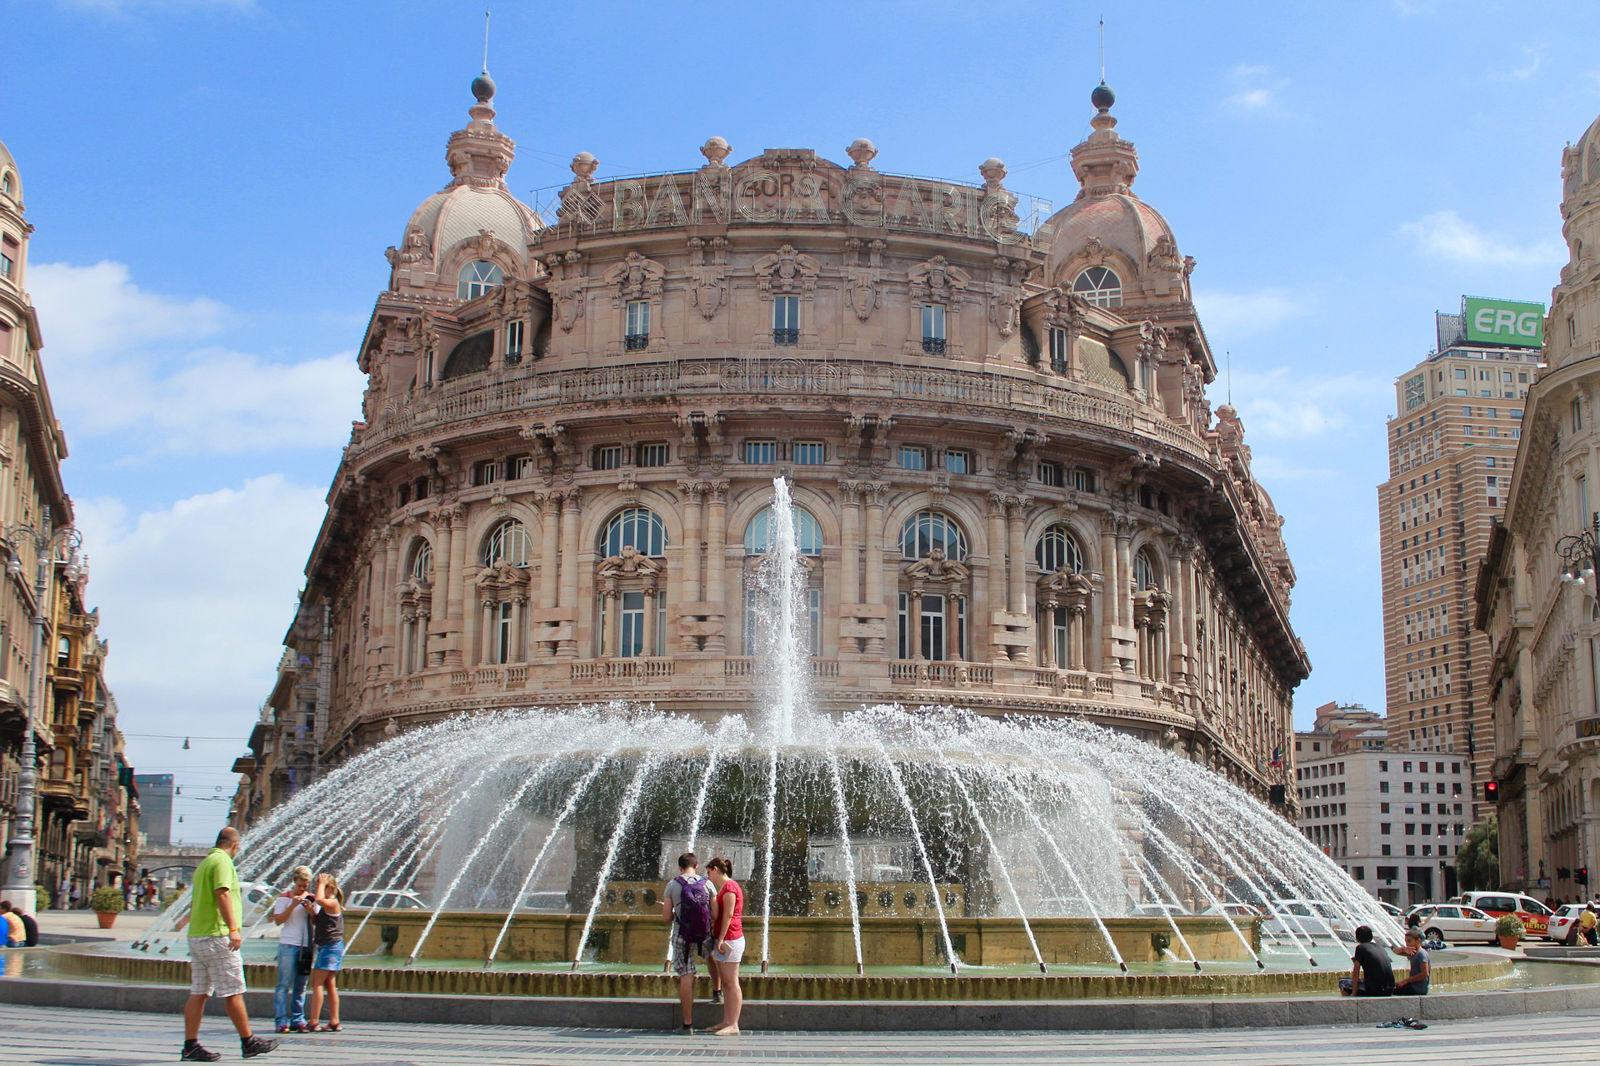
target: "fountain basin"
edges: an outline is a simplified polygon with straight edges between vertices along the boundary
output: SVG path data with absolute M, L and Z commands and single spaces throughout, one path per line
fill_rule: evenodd
M 769 958 L 788 967 L 854 967 L 855 951 L 849 919 L 817 915 L 772 917 Z M 948 962 L 936 916 L 862 917 L 862 960 L 867 967 L 943 966 Z M 667 930 L 659 914 L 600 913 L 591 930 L 585 961 L 661 967 L 665 959 Z M 959 961 L 967 966 L 1009 966 L 1036 962 L 1021 919 L 951 917 L 946 922 Z M 529 912 L 514 916 L 497 960 L 557 963 L 576 958 L 585 915 Z M 499 913 L 476 911 L 442 911 L 426 942 L 427 959 L 483 960 L 488 958 L 505 918 Z M 1103 934 L 1092 918 L 1033 918 L 1029 923 L 1046 964 L 1112 965 Z M 1104 918 L 1105 928 L 1128 963 L 1187 957 L 1164 918 Z M 350 946 L 351 954 L 409 955 L 428 920 L 427 911 L 397 910 L 377 912 Z M 1176 923 L 1201 963 L 1251 961 L 1243 943 L 1222 917 L 1181 917 Z M 761 959 L 761 920 L 746 918 L 745 970 L 754 970 Z M 1258 952 L 1261 940 L 1255 922 L 1238 927 Z M 352 910 L 346 928 L 356 929 L 364 915 Z
M 779 971 L 740 975 L 748 1001 L 1042 1001 L 1190 996 L 1304 995 L 1335 997 L 1335 981 L 1344 972 L 1331 956 L 1321 968 L 1194 972 L 1187 964 L 1136 964 L 1140 971 L 1123 974 L 1108 966 L 1092 973 L 1016 973 L 964 967 L 958 980 L 936 969 L 921 973 L 867 971 L 865 975 Z M 655 963 L 650 971 L 602 968 L 570 972 L 566 964 L 521 964 L 522 968 L 483 969 L 480 964 L 420 959 L 410 967 L 397 960 L 350 955 L 340 976 L 341 991 L 403 993 L 445 996 L 523 996 L 574 999 L 675 999 L 676 979 Z M 190 965 L 182 955 L 153 957 L 127 951 L 126 946 L 76 945 L 52 950 L 53 970 L 66 975 L 93 975 L 102 979 L 188 985 Z M 1434 984 L 1440 990 L 1469 988 L 1510 975 L 1511 959 L 1445 951 L 1435 957 Z M 272 989 L 276 980 L 276 964 L 263 955 L 246 963 L 246 981 L 251 989 Z M 709 990 L 703 974 L 699 994 Z

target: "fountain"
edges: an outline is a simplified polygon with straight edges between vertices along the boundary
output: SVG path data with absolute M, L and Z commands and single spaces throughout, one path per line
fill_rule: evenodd
M 814 712 L 806 695 L 809 667 L 799 609 L 806 583 L 785 481 L 776 481 L 771 543 L 759 571 L 760 650 L 766 698 L 751 714 L 707 722 L 619 703 L 556 711 L 537 708 L 463 716 L 411 730 L 361 754 L 279 807 L 247 835 L 238 862 L 243 880 L 281 884 L 296 863 L 335 872 L 353 903 L 348 966 L 461 966 L 602 975 L 659 974 L 666 947 L 657 894 L 681 850 L 729 855 L 746 884 L 753 960 L 770 976 L 885 973 L 923 978 L 1129 973 L 1292 971 L 1319 964 L 1359 924 L 1398 944 L 1401 931 L 1370 896 L 1278 815 L 1219 776 L 1159 746 L 1073 718 L 992 718 L 951 707 L 868 706 L 836 718 Z M 182 899 L 136 947 L 158 956 L 181 941 Z M 269 929 L 263 913 L 248 917 L 251 936 Z

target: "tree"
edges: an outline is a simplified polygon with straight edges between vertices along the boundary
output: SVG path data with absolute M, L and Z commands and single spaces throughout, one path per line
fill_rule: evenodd
M 1491 890 L 1499 887 L 1498 826 L 1496 815 L 1491 815 L 1471 828 L 1458 852 L 1456 864 L 1461 890 Z

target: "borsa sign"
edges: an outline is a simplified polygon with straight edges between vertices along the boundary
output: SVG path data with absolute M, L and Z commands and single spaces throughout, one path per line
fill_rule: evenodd
M 1463 297 L 1463 316 L 1467 341 L 1472 343 L 1524 347 L 1541 347 L 1544 339 L 1543 328 L 1545 309 L 1544 304 L 1469 297 Z
M 873 229 L 982 238 L 1010 245 L 1026 238 L 1019 228 L 1018 196 L 1002 188 L 989 189 L 867 171 L 830 172 L 821 168 L 802 170 L 745 167 L 610 181 L 610 228 L 615 232 L 710 224 L 844 224 Z M 1030 203 L 1030 215 L 1039 207 Z

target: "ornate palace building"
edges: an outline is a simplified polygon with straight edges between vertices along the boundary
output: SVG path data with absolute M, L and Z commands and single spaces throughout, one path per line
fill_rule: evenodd
M 99 614 L 86 606 L 88 572 L 76 552 L 72 505 L 59 468 L 67 453 L 65 433 L 55 415 L 44 371 L 40 322 L 25 287 L 31 227 L 25 217 L 21 173 L 6 146 L 0 142 L 0 552 L 5 570 L 0 575 L 0 845 L 7 862 L 5 882 L 11 880 L 23 826 L 24 737 L 30 722 L 34 741 L 34 790 L 31 808 L 32 878 L 55 898 L 67 898 L 74 889 L 85 899 L 93 888 L 137 873 L 137 793 L 116 721 L 116 703 L 102 677 L 107 647 L 97 634 Z M 42 622 L 36 643 L 35 619 Z
M 1553 293 L 1545 331 L 1545 361 L 1529 394 L 1503 525 L 1497 526 L 1476 584 L 1477 622 L 1493 650 L 1489 686 L 1494 725 L 1493 777 L 1499 790 L 1499 858 L 1504 885 L 1570 899 L 1591 896 L 1600 868 L 1600 604 L 1594 550 L 1600 494 L 1600 436 L 1595 419 L 1600 410 L 1600 124 L 1598 118 L 1562 156 L 1564 237 L 1571 253 Z M 1577 876 L 1586 868 L 1594 873 L 1586 885 Z
M 405 226 L 358 355 L 370 384 L 312 553 L 281 694 L 302 690 L 279 728 L 302 738 L 298 765 L 335 760 L 409 724 L 490 707 L 634 699 L 705 717 L 745 709 L 760 697 L 752 656 L 754 563 L 768 547 L 773 478 L 790 479 L 809 576 L 809 626 L 817 701 L 833 712 L 884 701 L 1090 717 L 1182 748 L 1264 795 L 1288 773 L 1292 691 L 1310 667 L 1288 620 L 1293 573 L 1271 499 L 1254 479 L 1237 412 L 1204 399 L 1216 369 L 1190 297 L 1191 268 L 1164 219 L 1132 192 L 1138 155 L 1116 131 L 1109 88 L 1094 89 L 1093 132 L 1071 152 L 1078 199 L 1037 226 L 1023 222 L 1000 159 L 982 161 L 973 185 L 900 177 L 876 169 L 874 145 L 857 139 L 842 166 L 805 149 L 772 149 L 739 163 L 721 137 L 704 142 L 698 169 L 602 182 L 593 155 L 580 153 L 548 219 L 507 190 L 514 145 L 495 125 L 492 81 L 476 79 L 470 123 L 448 139 L 449 184 L 422 202 Z M 295 765 L 294 743 L 270 742 L 277 765 Z

